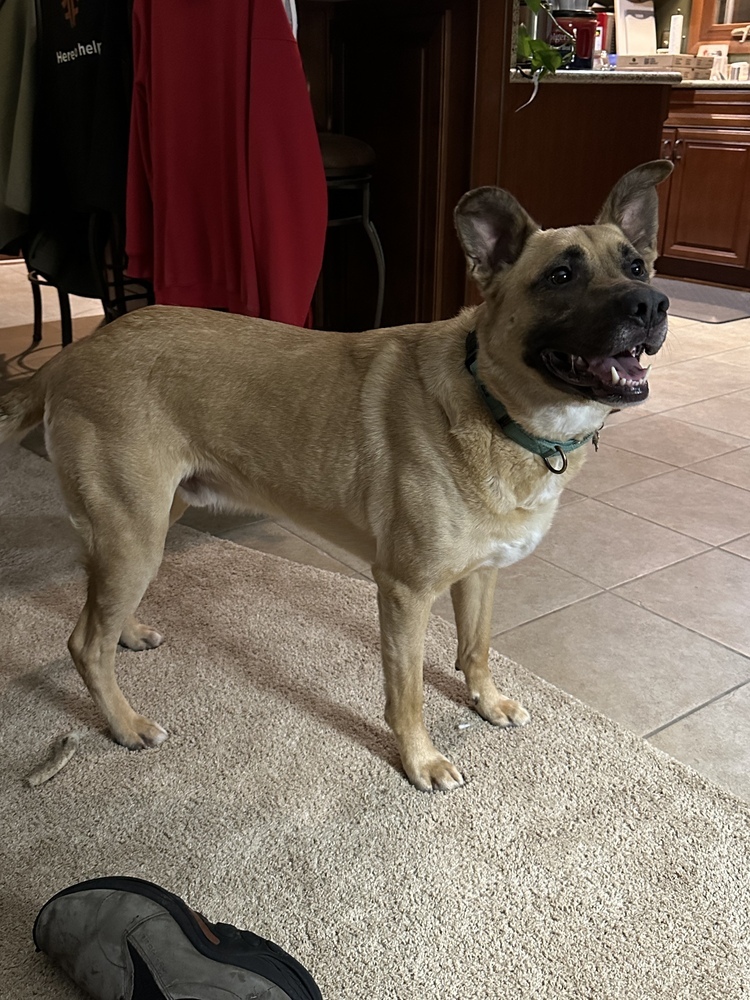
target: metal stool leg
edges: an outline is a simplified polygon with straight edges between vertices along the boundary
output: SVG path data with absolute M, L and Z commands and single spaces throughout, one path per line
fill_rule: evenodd
M 58 289 L 58 294 L 61 318 L 62 342 L 63 347 L 70 345 L 72 342 L 72 323 L 69 297 L 66 293 Z
M 375 329 L 379 328 L 381 323 L 384 300 L 385 278 L 385 260 L 382 245 L 376 229 L 369 216 L 370 198 L 370 186 L 368 181 L 363 188 L 363 225 L 372 245 L 376 258 L 378 274 L 378 292 L 374 324 Z
M 30 277 L 29 279 L 31 286 L 33 301 L 33 344 L 39 344 L 42 339 L 42 301 L 41 292 L 37 281 Z

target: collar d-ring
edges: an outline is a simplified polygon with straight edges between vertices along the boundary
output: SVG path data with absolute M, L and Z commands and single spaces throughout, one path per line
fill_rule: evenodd
M 563 474 L 567 470 L 568 464 L 567 455 L 560 446 L 556 446 L 554 450 L 558 453 L 562 460 L 562 464 L 560 468 L 556 468 L 551 464 L 547 455 L 542 456 L 544 463 L 549 471 L 557 475 Z

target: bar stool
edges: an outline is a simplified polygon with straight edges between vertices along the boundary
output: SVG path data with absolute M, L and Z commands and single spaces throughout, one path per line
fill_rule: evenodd
M 125 313 L 155 303 L 152 285 L 146 280 L 130 278 L 125 272 L 124 227 L 120 219 L 114 216 L 102 218 L 96 213 L 92 213 L 88 225 L 91 288 L 77 293 L 87 298 L 98 298 L 102 304 L 104 315 L 103 323 L 107 324 Z M 28 267 L 27 277 L 31 285 L 34 311 L 33 326 L 33 341 L 36 345 L 42 341 L 43 314 L 41 286 L 54 287 L 58 295 L 61 317 L 62 347 L 72 344 L 72 321 L 69 294 L 33 267 Z
M 329 210 L 328 227 L 362 224 L 375 254 L 378 277 L 378 288 L 374 322 L 374 329 L 380 326 L 382 316 L 385 284 L 385 260 L 382 245 L 376 229 L 370 217 L 370 184 L 375 157 L 373 149 L 366 142 L 345 135 L 323 132 L 318 135 L 329 195 Z M 339 192 L 353 192 L 360 195 L 356 209 L 351 200 L 345 197 L 340 199 L 331 196 Z
M 62 336 L 62 347 L 72 344 L 72 321 L 70 303 L 68 294 L 55 286 L 38 272 L 32 269 L 28 271 L 27 276 L 31 286 L 33 301 L 33 332 L 32 339 L 34 344 L 39 344 L 42 339 L 42 325 L 43 321 L 42 302 L 40 286 L 55 287 L 58 295 Z

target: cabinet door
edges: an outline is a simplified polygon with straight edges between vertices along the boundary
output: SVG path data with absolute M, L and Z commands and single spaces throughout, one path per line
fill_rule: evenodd
M 698 261 L 744 269 L 750 267 L 750 132 L 707 129 L 676 129 L 672 147 L 675 170 L 672 176 L 662 253 L 667 257 Z

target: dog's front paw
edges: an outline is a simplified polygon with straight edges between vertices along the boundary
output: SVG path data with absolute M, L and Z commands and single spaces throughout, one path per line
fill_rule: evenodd
M 150 747 L 156 747 L 166 740 L 168 735 L 167 731 L 156 723 L 142 716 L 134 715 L 127 726 L 112 728 L 115 741 L 131 750 L 140 750 Z
M 446 758 L 435 750 L 428 758 L 411 761 L 403 761 L 404 769 L 411 783 L 417 788 L 424 791 L 449 791 L 464 785 L 464 779 L 458 769 Z
M 474 706 L 477 712 L 486 720 L 494 725 L 505 727 L 512 725 L 519 726 L 525 726 L 530 720 L 530 716 L 520 703 L 515 700 L 504 698 L 497 692 L 494 697 L 485 697 L 477 696 L 474 700 Z

